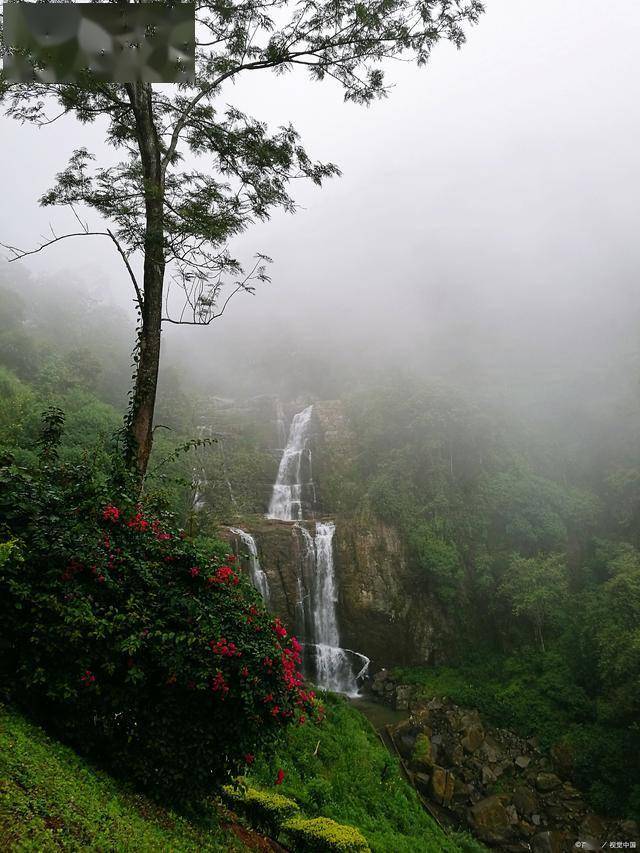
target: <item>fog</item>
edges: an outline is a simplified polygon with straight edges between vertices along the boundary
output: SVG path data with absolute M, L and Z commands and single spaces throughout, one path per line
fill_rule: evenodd
M 382 374 L 413 372 L 516 398 L 524 390 L 551 406 L 561 397 L 592 395 L 599 401 L 622 382 L 635 395 L 640 311 L 637 276 L 640 261 L 638 172 L 640 7 L 635 0 L 617 0 L 605 6 L 594 0 L 487 0 L 487 11 L 461 51 L 442 44 L 425 70 L 396 62 L 386 73 L 396 84 L 389 97 L 367 109 L 343 102 L 337 85 L 310 83 L 302 74 L 249 76 L 223 98 L 274 126 L 292 121 L 312 157 L 337 163 L 344 174 L 319 188 L 301 184 L 293 189 L 300 208 L 295 216 L 280 214 L 249 229 L 231 248 L 247 262 L 257 250 L 272 256 L 271 283 L 260 285 L 255 295 L 238 295 L 221 318 L 205 329 L 166 327 L 164 362 L 178 364 L 186 378 L 211 394 L 279 393 L 333 395 Z M 102 155 L 101 126 L 79 127 L 72 120 L 35 131 L 2 117 L 0 240 L 25 247 L 36 244 L 51 222 L 59 234 L 71 223 L 65 211 L 37 208 L 37 201 L 74 148 L 84 145 Z M 84 238 L 65 242 L 21 263 L 50 288 L 69 279 L 130 310 L 129 279 L 108 240 Z

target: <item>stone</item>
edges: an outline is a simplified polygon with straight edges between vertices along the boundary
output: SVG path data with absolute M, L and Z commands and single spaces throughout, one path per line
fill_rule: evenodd
M 454 781 L 454 785 L 453 800 L 458 803 L 463 803 L 469 801 L 471 796 L 472 790 L 471 786 L 457 778 Z
M 553 830 L 536 834 L 532 840 L 531 848 L 534 853 L 567 853 L 567 851 L 573 849 L 573 843 L 570 837 L 567 833 L 557 830 Z
M 640 825 L 634 820 L 626 820 L 621 822 L 620 827 L 620 831 L 626 840 L 640 840 Z
M 525 786 L 519 786 L 515 791 L 513 795 L 513 803 L 520 814 L 527 817 L 535 813 L 538 808 L 538 802 L 536 797 L 532 790 Z
M 411 758 L 412 763 L 420 768 L 427 769 L 431 768 L 434 762 L 433 760 L 431 742 L 427 734 L 422 731 L 416 738 Z
M 606 823 L 602 818 L 594 814 L 587 814 L 580 825 L 580 835 L 596 837 L 604 839 L 606 835 Z
M 482 744 L 484 740 L 484 731 L 482 727 L 477 725 L 474 725 L 466 730 L 465 736 L 461 742 L 463 747 L 467 753 L 474 753 Z
M 516 758 L 514 762 L 516 766 L 522 769 L 526 769 L 529 765 L 531 761 L 530 757 L 525 755 L 521 755 Z
M 452 773 L 442 767 L 435 765 L 432 770 L 429 789 L 431 796 L 443 805 L 449 804 L 453 796 L 455 784 L 455 779 Z
M 536 787 L 539 791 L 544 793 L 552 791 L 559 787 L 562 784 L 560 779 L 554 773 L 542 772 L 537 775 L 535 781 Z
M 487 761 L 491 764 L 497 764 L 501 756 L 501 751 L 497 743 L 491 737 L 485 737 L 482 747 L 482 754 Z
M 410 685 L 397 685 L 395 693 L 395 710 L 408 710 L 412 689 Z
M 469 811 L 469 818 L 471 823 L 481 840 L 497 844 L 505 841 L 511 833 L 511 822 L 504 803 L 504 795 L 493 795 L 481 800 L 471 807 Z
M 517 810 L 513 804 L 509 804 L 505 806 L 505 807 L 509 820 L 510 824 L 518 824 L 519 820 Z
M 482 766 L 481 776 L 483 785 L 489 785 L 496 781 L 496 777 L 491 768 L 486 766 Z
M 431 793 L 430 779 L 430 775 L 425 773 L 419 772 L 413 773 L 413 779 L 416 786 L 419 789 L 421 793 L 428 795 Z
M 536 813 L 531 816 L 531 820 L 535 827 L 536 826 L 540 826 L 542 822 L 541 815 L 537 813 Z

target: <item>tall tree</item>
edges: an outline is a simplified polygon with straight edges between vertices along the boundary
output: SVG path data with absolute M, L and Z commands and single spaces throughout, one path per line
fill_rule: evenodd
M 465 25 L 476 23 L 484 7 L 476 0 L 250 0 L 196 0 L 196 84 L 158 87 L 148 83 L 114 84 L 97 82 L 89 76 L 80 84 L 11 83 L 0 77 L 0 98 L 9 117 L 42 126 L 72 114 L 83 124 L 107 117 L 106 144 L 124 151 L 124 159 L 115 166 L 103 166 L 84 148 L 77 149 L 51 189 L 40 200 L 43 205 L 69 205 L 79 224 L 72 233 L 55 235 L 30 251 L 8 246 L 15 260 L 68 237 L 102 235 L 113 241 L 131 280 L 140 316 L 136 354 L 136 369 L 126 432 L 127 462 L 144 479 L 152 444 L 153 424 L 163 322 L 208 324 L 221 315 L 232 296 L 239 291 L 253 291 L 256 281 L 267 279 L 264 255 L 248 270 L 228 250 L 227 241 L 278 207 L 293 212 L 296 206 L 288 188 L 294 178 L 307 178 L 318 184 L 338 172 L 337 166 L 311 161 L 291 124 L 270 133 L 265 124 L 224 103 L 225 88 L 242 74 L 259 71 L 285 72 L 302 65 L 318 82 L 328 77 L 340 83 L 346 99 L 366 105 L 387 92 L 382 68 L 389 58 L 406 58 L 425 65 L 435 44 L 444 39 L 460 47 L 465 40 Z M 80 205 L 94 209 L 110 227 L 92 230 L 76 212 Z M 172 282 L 181 289 L 181 309 L 174 314 L 169 292 Z M 185 152 L 194 154 L 197 167 L 185 166 Z M 133 271 L 141 260 L 142 278 Z

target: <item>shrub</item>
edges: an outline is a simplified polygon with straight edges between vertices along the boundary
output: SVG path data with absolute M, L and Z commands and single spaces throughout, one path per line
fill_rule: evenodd
M 245 814 L 253 826 L 276 835 L 284 822 L 298 813 L 300 809 L 297 803 L 282 795 L 253 788 L 242 789 L 225 786 L 223 793 L 226 799 L 238 810 Z
M 306 851 L 313 853 L 343 853 L 354 851 L 370 851 L 370 848 L 362 834 L 356 828 L 338 823 L 328 818 L 321 817 L 310 819 L 303 818 L 298 816 L 290 819 L 284 824 L 283 828 L 293 841 L 294 848 L 302 853 Z
M 245 768 L 255 750 L 269 748 L 287 723 L 315 712 L 315 698 L 303 690 L 298 642 L 265 610 L 257 593 L 239 573 L 221 542 L 206 551 L 191 544 L 169 515 L 151 512 L 122 492 L 116 495 L 105 478 L 85 464 L 61 464 L 56 455 L 64 421 L 60 412 L 48 416 L 38 467 L 23 471 L 10 463 L 0 469 L 0 529 L 12 543 L 0 561 L 0 684 L 4 693 L 81 751 L 102 760 L 148 788 L 173 797 L 187 798 L 202 795 Z

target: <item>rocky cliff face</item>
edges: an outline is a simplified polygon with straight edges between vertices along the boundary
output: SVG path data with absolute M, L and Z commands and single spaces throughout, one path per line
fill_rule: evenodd
M 380 672 L 371 687 L 380 698 L 410 712 L 407 721 L 386 730 L 385 736 L 403 759 L 405 771 L 430 809 L 435 810 L 441 819 L 465 826 L 489 846 L 514 852 L 532 850 L 536 853 L 567 853 L 578 848 L 599 850 L 606 839 L 638 840 L 638 825 L 632 821 L 618 821 L 593 814 L 572 782 L 571 753 L 560 743 L 546 753 L 539 748 L 535 739 L 523 739 L 509 730 L 487 726 L 477 710 L 464 709 L 445 699 L 416 695 L 416 689 L 398 683 L 386 673 Z
M 341 401 L 315 402 L 310 444 L 312 477 L 316 502 L 309 514 L 316 519 L 329 518 L 335 522 L 334 554 L 338 593 L 337 613 L 342 646 L 363 654 L 372 659 L 372 669 L 401 665 L 423 665 L 445 661 L 451 640 L 446 619 L 439 605 L 424 589 L 418 589 L 403 543 L 397 531 L 369 514 L 355 516 L 340 509 L 340 489 L 354 487 L 349 475 L 357 444 Z M 303 569 L 304 544 L 300 530 L 294 523 L 274 521 L 253 515 L 228 519 L 228 525 L 245 529 L 255 538 L 261 565 L 269 580 L 272 610 L 303 635 L 302 612 L 298 579 Z M 224 524 L 220 528 L 221 535 L 230 541 L 237 554 L 243 555 L 243 544 Z M 314 520 L 302 522 L 313 535 Z M 296 407 L 288 404 L 284 409 L 289 416 Z
M 338 583 L 338 617 L 342 646 L 371 657 L 373 668 L 434 663 L 445 659 L 448 640 L 448 629 L 445 618 L 436 603 L 425 593 L 416 594 L 411 573 L 399 536 L 393 528 L 371 519 L 338 519 L 334 541 L 336 574 Z M 250 532 L 255 538 L 261 565 L 269 580 L 271 610 L 303 636 L 299 582 L 303 569 L 304 545 L 298 524 L 288 522 L 272 521 L 256 516 L 233 520 L 232 524 Z M 225 525 L 220 528 L 220 535 L 228 541 L 248 572 L 244 545 Z M 309 522 L 304 524 L 312 534 L 315 523 Z

